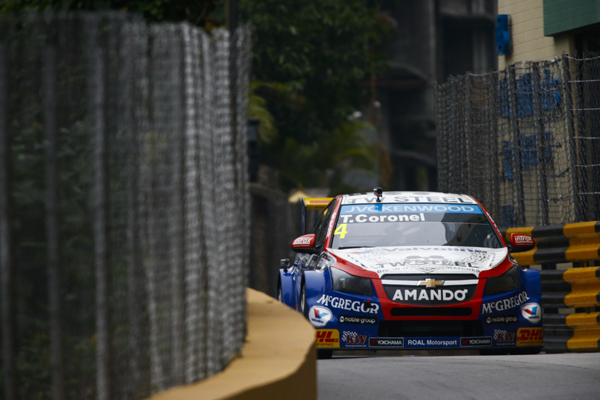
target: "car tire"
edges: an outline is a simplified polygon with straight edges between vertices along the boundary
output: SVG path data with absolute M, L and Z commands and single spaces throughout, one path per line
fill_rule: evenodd
M 333 354 L 333 350 L 323 350 L 319 349 L 318 351 L 317 349 L 317 358 L 320 359 L 331 359 Z
M 299 310 L 301 314 L 307 318 L 308 318 L 308 314 L 306 296 L 306 287 L 304 283 L 304 281 L 301 286 L 299 304 Z

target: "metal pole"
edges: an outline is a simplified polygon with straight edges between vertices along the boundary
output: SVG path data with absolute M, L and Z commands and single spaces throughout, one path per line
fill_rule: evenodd
M 95 52 L 92 60 L 94 69 L 93 80 L 93 107 L 92 111 L 95 118 L 94 133 L 94 213 L 94 233 L 96 280 L 96 320 L 97 342 L 96 360 L 97 364 L 97 400 L 107 400 L 111 399 L 110 392 L 109 363 L 110 353 L 109 340 L 108 261 L 107 226 L 107 142 L 104 117 L 104 96 L 104 52 L 100 49 Z
M 7 120 L 8 96 L 8 52 L 7 45 L 0 43 L 0 275 L 1 281 L 0 292 L 2 343 L 3 373 L 4 395 L 6 400 L 17 400 L 16 338 L 16 318 L 14 293 L 14 269 L 11 244 L 12 240 L 10 227 L 9 174 L 9 136 Z
M 491 195 L 491 202 L 492 214 L 494 218 L 499 218 L 501 215 L 500 196 L 499 183 L 500 185 L 499 177 L 500 165 L 498 143 L 498 117 L 499 113 L 498 94 L 498 76 L 494 73 L 490 73 L 488 76 L 488 84 L 490 88 L 489 96 L 491 105 L 488 117 L 489 124 L 490 142 L 489 144 L 490 148 L 489 155 L 491 159 L 490 183 L 491 187 L 490 193 Z
M 525 225 L 525 216 L 524 193 L 522 171 L 521 149 L 520 132 L 518 122 L 517 91 L 517 86 L 514 68 L 508 67 L 509 94 L 510 120 L 512 131 L 512 146 L 513 156 L 512 161 L 513 177 L 516 188 L 515 223 L 517 227 Z
M 465 88 L 465 94 L 464 103 L 465 112 L 464 116 L 465 120 L 463 125 L 465 130 L 464 133 L 466 160 L 466 168 L 462 170 L 465 171 L 465 179 L 463 180 L 464 186 L 463 193 L 469 193 L 473 195 L 480 196 L 480 193 L 475 193 L 477 186 L 472 174 L 473 168 L 473 163 L 474 141 L 472 137 L 473 134 L 472 129 L 472 112 L 471 108 L 472 88 L 471 76 L 467 74 L 463 76 Z
M 543 113 L 541 101 L 542 97 L 540 80 L 539 63 L 533 63 L 533 64 L 533 71 L 532 75 L 533 91 L 534 121 L 535 131 L 538 138 L 538 145 L 536 150 L 539 158 L 539 165 L 538 176 L 540 188 L 539 195 L 539 201 L 541 216 L 541 225 L 549 225 L 549 220 L 547 176 L 547 167 L 546 152 L 548 145 L 546 138 L 543 120 Z
M 46 142 L 46 216 L 48 248 L 47 247 L 48 266 L 50 323 L 52 391 L 54 400 L 61 400 L 65 398 L 61 319 L 60 259 L 59 236 L 58 183 L 58 172 L 57 161 L 58 143 L 56 124 L 56 48 L 50 47 L 44 51 L 44 123 Z
M 568 146 L 569 146 L 570 168 L 572 184 L 573 203 L 575 219 L 574 223 L 585 220 L 580 209 L 579 195 L 581 186 L 580 185 L 579 175 L 575 167 L 578 163 L 576 152 L 577 142 L 575 138 L 575 128 L 573 110 L 573 103 L 571 87 L 571 76 L 568 56 L 563 54 L 562 59 L 564 92 L 565 106 L 565 111 L 567 122 L 569 142 Z

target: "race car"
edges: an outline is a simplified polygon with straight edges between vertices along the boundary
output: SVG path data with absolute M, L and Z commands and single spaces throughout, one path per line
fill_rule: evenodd
M 377 187 L 373 193 L 340 195 L 334 198 L 304 199 L 303 218 L 307 209 L 324 209 L 310 232 L 300 236 L 290 244 L 297 253 L 294 263 L 282 258 L 278 279 L 277 294 L 280 301 L 302 313 L 316 329 L 316 343 L 320 358 L 330 358 L 334 350 L 367 350 L 476 349 L 482 354 L 535 354 L 542 350 L 542 335 L 541 285 L 539 271 L 520 266 L 509 253 L 534 249 L 535 241 L 527 235 L 512 234 L 508 246 L 489 214 L 479 202 L 469 195 L 425 192 L 384 192 Z

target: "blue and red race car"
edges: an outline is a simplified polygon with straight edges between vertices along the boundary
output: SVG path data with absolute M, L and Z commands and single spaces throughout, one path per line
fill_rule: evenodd
M 421 192 L 383 192 L 377 187 L 373 193 L 341 195 L 333 199 L 304 199 L 304 209 L 324 209 L 311 231 L 295 239 L 291 246 L 298 253 L 293 264 L 284 258 L 278 277 L 278 300 L 303 313 L 316 329 L 316 340 L 320 358 L 329 358 L 333 350 L 366 349 L 370 350 L 399 349 L 478 349 L 482 354 L 539 353 L 542 347 L 542 320 L 540 275 L 536 269 L 520 267 L 509 253 L 532 249 L 536 243 L 528 236 L 511 234 L 511 243 L 507 246 L 494 222 L 481 204 L 471 196 L 454 194 Z

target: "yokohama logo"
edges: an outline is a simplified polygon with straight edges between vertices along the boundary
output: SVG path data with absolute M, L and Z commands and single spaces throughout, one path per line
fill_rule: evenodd
M 402 338 L 370 338 L 369 342 L 369 346 L 372 347 L 404 347 L 404 339 Z

